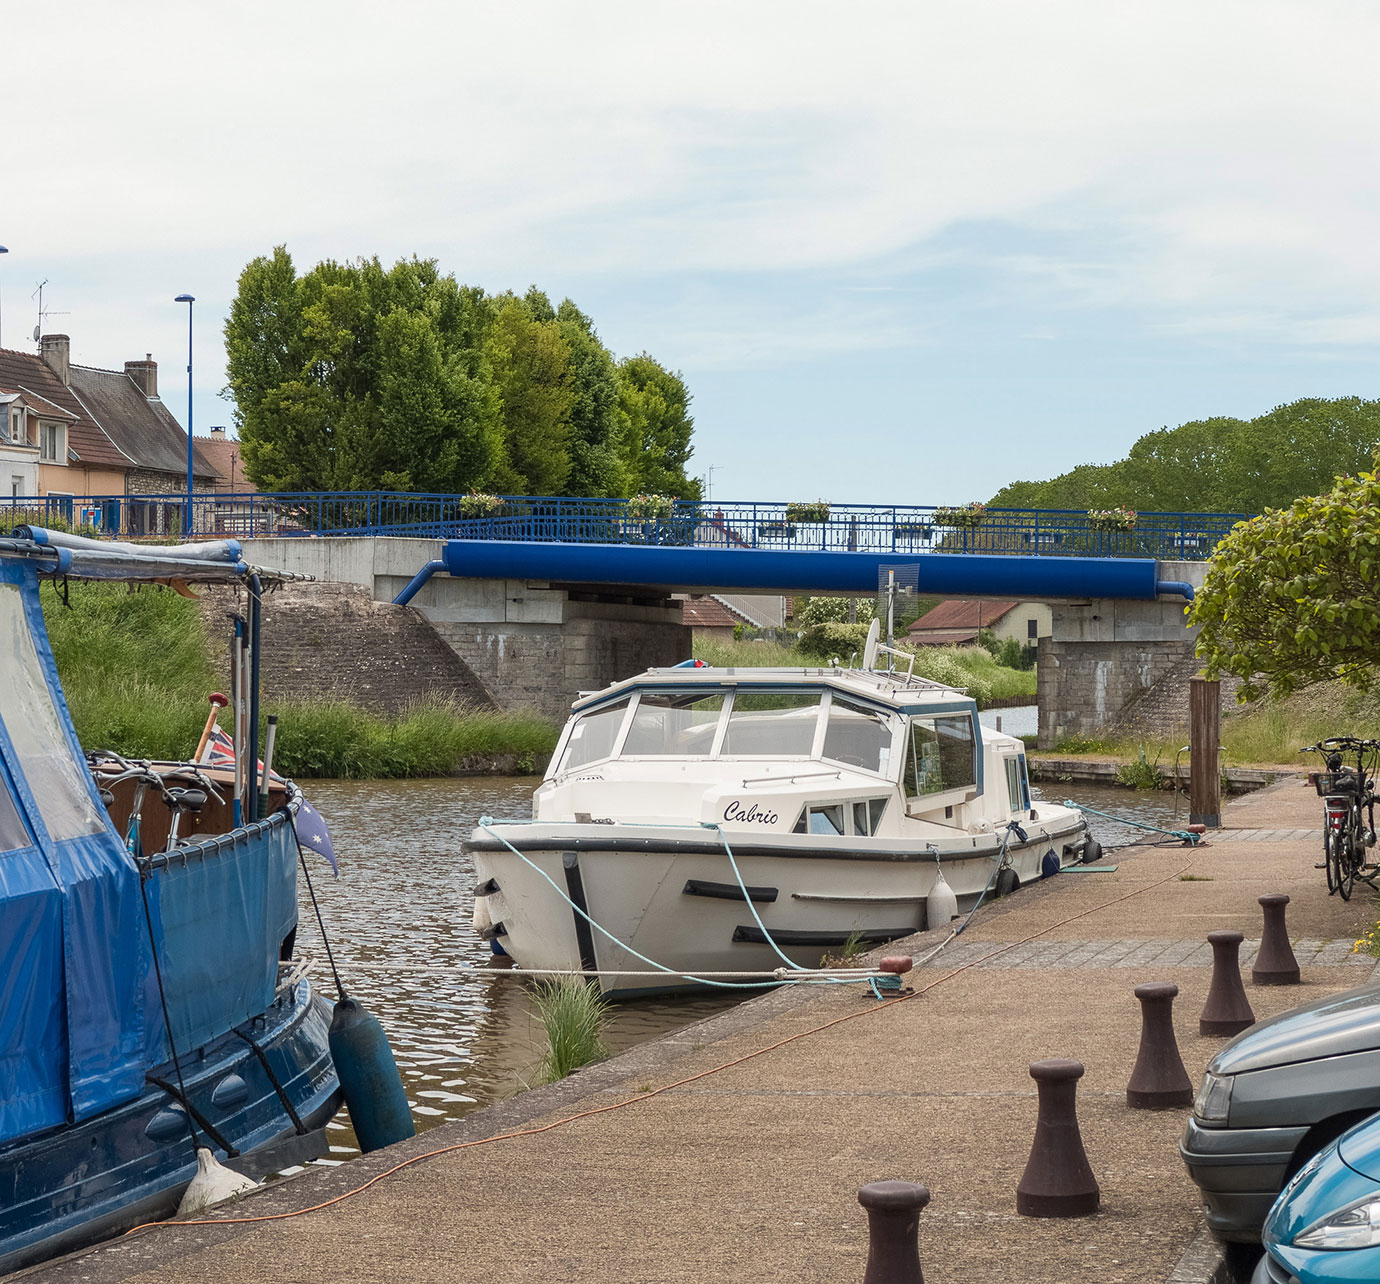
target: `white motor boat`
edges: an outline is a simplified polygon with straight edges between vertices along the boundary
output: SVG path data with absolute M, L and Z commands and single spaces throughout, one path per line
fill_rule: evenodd
M 691 988 L 734 979 L 768 978 L 786 962 L 810 968 L 844 944 L 867 947 L 947 923 L 999 883 L 1002 893 L 1101 854 L 1079 810 L 1030 800 L 1023 741 L 980 727 L 975 701 L 962 691 L 912 675 L 913 655 L 878 646 L 873 633 L 861 669 L 719 669 L 690 664 L 649 671 L 577 700 L 534 801 L 532 821 L 481 822 L 468 843 L 476 869 L 475 927 L 526 971 L 580 970 L 596 975 L 604 992 L 618 996 Z M 875 668 L 877 657 L 908 667 Z

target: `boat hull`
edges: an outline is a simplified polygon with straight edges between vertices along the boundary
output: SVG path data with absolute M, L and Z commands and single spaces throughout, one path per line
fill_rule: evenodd
M 77 1249 L 138 1224 L 172 1215 L 196 1168 L 185 1111 L 154 1079 L 176 1086 L 176 1072 L 170 1064 L 151 1070 L 149 1087 L 135 1099 L 84 1121 L 0 1148 L 0 1273 Z M 324 1153 L 325 1126 L 341 1104 L 339 1086 L 328 1048 L 329 1009 L 304 980 L 281 993 L 267 1011 L 238 1028 L 258 1046 L 302 1125 L 300 1133 L 255 1049 L 240 1034 L 230 1033 L 182 1059 L 182 1081 L 193 1108 L 240 1156 L 227 1159 L 229 1166 L 255 1177 Z M 198 1139 L 226 1162 L 228 1154 L 198 1125 Z
M 813 837 L 786 836 L 775 842 L 753 835 L 729 835 L 734 862 L 713 833 L 687 838 L 685 828 L 659 831 L 653 827 L 583 825 L 582 824 L 494 825 L 470 841 L 477 877 L 476 924 L 525 970 L 597 970 L 602 989 L 612 997 L 691 989 L 738 979 L 770 984 L 770 973 L 786 963 L 812 968 L 846 943 L 869 947 L 939 925 L 927 922 L 927 901 L 937 873 L 936 854 L 922 844 L 849 838 L 844 846 Z M 975 904 L 990 882 L 998 859 L 996 842 L 988 834 L 939 851 L 944 876 L 965 912 Z M 1086 832 L 1081 822 L 1007 851 L 1021 884 L 1040 878 L 1046 854 L 1053 851 L 1060 866 L 1077 862 Z

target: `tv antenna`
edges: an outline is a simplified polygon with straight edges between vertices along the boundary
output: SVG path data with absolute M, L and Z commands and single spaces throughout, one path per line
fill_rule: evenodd
M 46 318 L 52 315 L 70 315 L 65 311 L 54 311 L 50 309 L 46 310 L 43 305 L 43 291 L 48 282 L 46 278 L 39 283 L 31 298 L 38 298 L 38 323 L 35 327 L 32 336 L 32 340 L 36 344 L 40 342 L 43 328 Z

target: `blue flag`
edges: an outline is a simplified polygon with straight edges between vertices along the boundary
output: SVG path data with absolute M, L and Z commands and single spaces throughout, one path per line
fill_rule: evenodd
M 321 814 L 309 804 L 304 797 L 294 820 L 298 840 L 300 844 L 324 857 L 331 867 L 336 877 L 338 877 L 338 864 L 327 824 Z

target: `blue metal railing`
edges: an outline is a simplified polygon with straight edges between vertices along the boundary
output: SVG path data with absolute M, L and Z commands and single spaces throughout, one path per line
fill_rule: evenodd
M 0 526 L 60 523 L 87 534 L 127 539 L 238 538 L 370 535 L 393 535 L 425 538 L 904 553 L 926 556 L 952 553 L 1155 558 L 1163 560 L 1203 560 L 1243 514 L 1139 513 L 1130 529 L 1111 529 L 1082 510 L 987 509 L 980 514 L 931 506 L 869 505 L 807 505 L 759 502 L 676 501 L 668 510 L 621 499 L 507 496 L 495 508 L 471 496 L 382 492 L 196 494 L 189 514 L 185 495 L 46 496 L 0 499 Z

